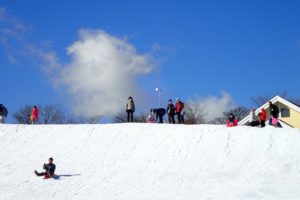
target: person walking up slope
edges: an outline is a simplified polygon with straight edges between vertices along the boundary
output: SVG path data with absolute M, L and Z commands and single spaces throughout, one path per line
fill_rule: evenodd
M 127 101 L 125 109 L 127 113 L 127 122 L 133 122 L 133 114 L 135 111 L 135 105 L 132 97 L 130 97 L 132 96 L 128 97 L 128 101 Z

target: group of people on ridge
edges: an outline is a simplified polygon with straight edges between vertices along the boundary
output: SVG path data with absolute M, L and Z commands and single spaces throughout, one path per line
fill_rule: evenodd
M 175 124 L 175 116 L 177 116 L 177 121 L 180 125 L 184 123 L 184 103 L 178 98 L 177 97 L 175 105 L 173 104 L 172 99 L 169 99 L 168 104 L 166 109 L 164 108 L 152 108 L 151 107 L 149 116 L 147 118 L 147 122 L 150 123 L 154 123 L 158 122 L 159 123 L 163 123 L 163 117 L 167 112 L 168 118 L 168 122 L 171 123 Z M 125 110 L 127 114 L 127 122 L 133 122 L 133 114 L 135 111 L 135 104 L 132 97 L 128 97 L 128 101 L 126 103 Z
M 255 113 L 256 109 L 252 109 L 250 112 L 249 126 L 256 127 L 256 126 L 265 127 L 266 123 L 267 113 L 265 109 L 266 108 L 262 108 L 260 112 L 259 112 L 257 117 Z M 278 120 L 279 112 L 279 108 L 274 104 L 270 101 L 268 102 L 270 110 L 270 114 L 269 125 L 276 127 L 282 127 L 279 121 Z M 226 122 L 226 126 L 229 127 L 237 126 L 238 124 L 238 120 L 236 120 L 234 115 L 232 114 L 230 114 L 227 121 Z

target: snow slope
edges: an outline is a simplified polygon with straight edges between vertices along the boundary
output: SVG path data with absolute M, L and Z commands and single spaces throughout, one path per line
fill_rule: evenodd
M 240 199 L 300 200 L 300 129 L 278 129 L 270 127 L 260 128 L 243 127 L 227 128 L 223 126 L 209 125 L 199 125 L 195 126 L 159 124 L 108 124 L 106 125 L 0 125 L 0 170 L 1 174 L 0 183 L 0 200 L 21 200 L 50 199 L 69 200 L 73 199 L 130 200 L 230 200 Z M 52 155 L 57 166 L 56 179 L 43 180 L 33 174 L 34 168 L 41 172 L 43 163 Z

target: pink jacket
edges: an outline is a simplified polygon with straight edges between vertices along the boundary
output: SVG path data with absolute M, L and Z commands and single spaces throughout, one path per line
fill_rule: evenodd
M 228 120 L 226 122 L 226 126 L 229 127 L 233 127 L 238 125 L 238 121 L 236 120 L 233 121 L 233 123 Z

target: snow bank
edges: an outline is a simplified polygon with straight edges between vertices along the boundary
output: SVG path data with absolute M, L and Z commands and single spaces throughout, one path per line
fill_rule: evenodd
M 278 129 L 270 127 L 260 128 L 243 127 L 227 128 L 223 126 L 205 125 L 189 126 L 185 125 L 151 124 L 108 124 L 106 125 L 0 125 L 0 171 L 2 175 L 0 179 L 0 199 L 18 200 L 51 199 L 67 200 L 74 199 L 131 200 L 191 200 L 208 199 L 212 200 L 259 199 L 277 200 L 300 199 L 300 129 Z M 34 169 L 41 171 L 43 163 L 51 156 L 54 158 L 54 162 L 57 166 L 57 179 L 44 180 L 33 173 Z

